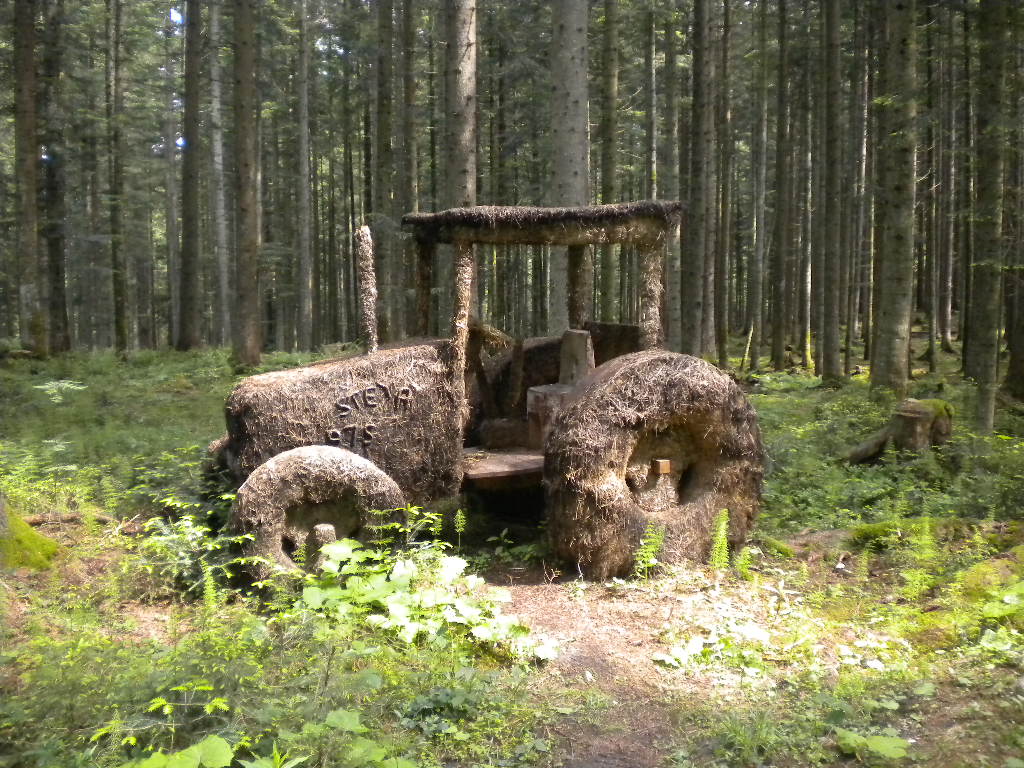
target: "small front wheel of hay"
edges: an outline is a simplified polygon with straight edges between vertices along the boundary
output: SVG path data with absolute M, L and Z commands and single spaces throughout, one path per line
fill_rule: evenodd
M 275 564 L 287 570 L 297 569 L 300 563 L 314 565 L 318 560 L 318 547 L 334 538 L 353 538 L 366 541 L 374 539 L 374 526 L 404 520 L 405 497 L 395 482 L 372 462 L 347 450 L 331 446 L 316 445 L 296 448 L 278 454 L 254 470 L 239 490 L 232 508 L 230 526 L 235 532 L 253 536 L 244 546 L 246 556 L 257 558 L 251 570 L 256 579 L 264 579 L 273 572 Z
M 655 350 L 626 355 L 606 362 L 580 383 L 573 401 L 558 414 L 546 443 L 544 477 L 549 530 L 555 552 L 593 579 L 628 574 L 648 525 L 665 533 L 659 561 L 705 560 L 710 550 L 716 520 L 722 509 L 729 510 L 729 542 L 734 548 L 742 544 L 757 514 L 761 492 L 763 449 L 755 412 L 736 383 L 710 363 L 690 356 Z

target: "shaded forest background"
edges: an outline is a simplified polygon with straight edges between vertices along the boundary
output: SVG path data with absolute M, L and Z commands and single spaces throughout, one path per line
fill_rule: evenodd
M 1024 83 L 1020 11 L 1008 0 L 954 2 L 919 0 L 564 0 L 479 3 L 469 0 L 273 0 L 191 0 L 175 5 L 154 0 L 18 0 L 1 8 L 0 135 L 0 333 L 6 348 L 51 355 L 73 348 L 131 349 L 232 344 L 237 362 L 254 365 L 263 349 L 308 349 L 357 337 L 353 233 L 365 221 L 375 232 L 381 332 L 387 341 L 447 329 L 451 256 L 441 252 L 433 269 L 431 318 L 416 316 L 416 256 L 398 227 L 402 213 L 476 204 L 590 204 L 650 198 L 681 199 L 687 206 L 681 237 L 666 248 L 665 332 L 668 347 L 745 368 L 806 366 L 834 383 L 869 361 L 873 384 L 903 392 L 912 368 L 911 335 L 928 336 L 927 364 L 935 366 L 939 349 L 961 354 L 965 373 L 979 384 L 978 425 L 990 429 L 998 385 L 1024 397 L 1024 195 Z M 558 248 L 478 248 L 477 311 L 480 319 L 518 336 L 558 333 L 569 324 L 564 302 L 570 266 Z M 612 323 L 637 320 L 639 260 L 629 249 L 604 247 L 571 266 L 593 285 L 589 316 Z

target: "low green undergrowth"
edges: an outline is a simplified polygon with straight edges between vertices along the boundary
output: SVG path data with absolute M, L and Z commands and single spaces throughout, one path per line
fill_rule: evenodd
M 545 578 L 555 579 L 542 544 L 496 535 L 488 555 L 469 555 L 434 541 L 423 518 L 395 534 L 402 546 L 329 545 L 322 569 L 308 576 L 280 575 L 253 593 L 242 580 L 239 540 L 222 534 L 231 496 L 203 483 L 203 446 L 223 431 L 222 401 L 236 379 L 222 350 L 189 353 L 140 353 L 123 363 L 108 355 L 79 355 L 46 362 L 18 360 L 0 369 L 0 458 L 0 488 L 13 512 L 82 520 L 50 572 L 0 583 L 0 768 L 222 766 L 293 768 L 298 765 L 383 768 L 538 765 L 554 762 L 544 725 L 566 707 L 549 705 L 534 666 L 554 649 L 503 612 L 501 596 L 470 573 L 475 568 L 524 572 L 542 560 Z M 1024 740 L 1013 736 L 1024 712 L 1024 698 L 1016 686 L 1024 665 L 1024 509 L 1024 420 L 1005 411 L 996 436 L 980 438 L 957 416 L 952 443 L 916 459 L 850 467 L 838 457 L 885 422 L 895 403 L 873 401 L 859 377 L 838 391 L 821 389 L 812 376 L 762 375 L 753 394 L 769 457 L 763 513 L 750 548 L 728 552 L 727 515 L 720 517 L 716 551 L 700 583 L 680 586 L 658 560 L 662 537 L 656 526 L 647 531 L 635 559 L 635 581 L 615 584 L 627 601 L 650 592 L 714 606 L 703 620 L 669 608 L 665 626 L 637 629 L 659 644 L 654 656 L 679 735 L 671 766 L 932 764 L 942 744 L 943 714 L 957 723 L 975 764 L 1003 765 L 1024 757 Z M 949 400 L 958 414 L 970 414 L 970 388 L 923 379 L 912 394 Z M 458 515 L 451 537 L 461 548 L 467 517 Z M 300 364 L 310 357 L 281 355 L 270 366 Z M 579 580 L 570 589 L 595 592 Z
M 347 539 L 325 547 L 322 571 L 302 577 L 282 573 L 265 586 L 262 601 L 225 586 L 240 560 L 231 557 L 233 540 L 213 535 L 192 518 L 153 528 L 124 560 L 106 599 L 124 600 L 125 586 L 145 577 L 181 587 L 178 604 L 156 603 L 166 611 L 165 638 L 124 638 L 104 621 L 110 610 L 131 613 L 130 603 L 103 607 L 87 595 L 62 615 L 46 608 L 57 596 L 36 596 L 36 615 L 25 639 L 6 651 L 7 694 L 0 698 L 0 766 L 24 768 L 53 765 L 144 766 L 185 765 L 201 752 L 198 744 L 226 744 L 239 761 L 272 761 L 275 753 L 307 758 L 314 765 L 395 768 L 442 765 L 450 760 L 512 766 L 528 762 L 548 749 L 536 732 L 545 715 L 535 698 L 528 699 L 529 664 L 555 652 L 500 608 L 501 598 L 465 572 L 465 560 L 445 554 L 443 544 L 428 541 L 403 550 L 369 549 Z M 167 596 L 148 588 L 146 599 Z
M 750 397 L 758 412 L 768 457 L 763 509 L 758 532 L 774 536 L 788 536 L 808 528 L 816 530 L 844 528 L 860 524 L 915 517 L 1017 520 L 1024 505 L 1024 427 L 1011 411 L 1003 412 L 998 425 L 1003 431 L 984 438 L 973 433 L 965 415 L 954 419 L 954 438 L 946 445 L 909 460 L 900 461 L 888 454 L 875 464 L 849 465 L 841 456 L 884 424 L 895 406 L 893 399 L 871 399 L 866 383 L 855 379 L 838 391 L 814 388 L 815 379 L 779 374 L 763 375 Z M 967 385 L 945 385 L 942 397 L 951 402 L 957 414 L 971 414 L 972 388 Z M 925 397 L 939 385 L 927 378 L 916 384 L 912 396 Z
M 232 498 L 203 483 L 203 445 L 222 431 L 222 401 L 235 380 L 222 350 L 183 355 L 139 353 L 123 364 L 104 354 L 47 361 L 20 361 L 0 370 L 0 384 L 13 395 L 0 401 L 0 490 L 13 511 L 43 515 L 55 521 L 74 520 L 76 540 L 57 570 L 43 580 L 11 582 L 0 610 L 18 621 L 0 621 L 0 767 L 13 768 L 60 766 L 235 766 L 267 768 L 301 765 L 382 768 L 468 764 L 518 766 L 543 760 L 549 746 L 539 732 L 547 711 L 530 685 L 531 667 L 554 649 L 501 610 L 501 594 L 490 590 L 441 544 L 430 540 L 404 547 L 424 526 L 393 532 L 404 546 L 370 548 L 339 541 L 327 552 L 323 570 L 302 578 L 282 574 L 251 595 L 245 584 L 238 538 L 220 533 Z M 276 356 L 271 366 L 300 364 L 309 356 Z M 87 583 L 68 585 L 64 577 L 84 570 L 91 571 Z M 131 517 L 135 537 L 119 534 Z

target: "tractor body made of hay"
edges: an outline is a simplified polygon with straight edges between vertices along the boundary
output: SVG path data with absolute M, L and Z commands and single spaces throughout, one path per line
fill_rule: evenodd
M 382 511 L 430 503 L 470 486 L 489 488 L 542 482 L 553 549 L 589 577 L 602 578 L 627 573 L 644 533 L 653 525 L 665 532 L 662 560 L 703 559 L 710 549 L 714 522 L 722 508 L 730 511 L 730 543 L 740 545 L 756 517 L 760 498 L 763 452 L 755 413 L 734 381 L 704 360 L 662 350 L 662 264 L 665 245 L 678 226 L 682 206 L 673 202 L 649 202 L 576 208 L 476 207 L 405 216 L 403 226 L 418 247 L 417 307 L 423 336 L 430 323 L 432 270 L 438 244 L 453 246 L 455 288 L 451 337 L 377 348 L 372 247 L 365 227 L 356 238 L 365 354 L 251 377 L 238 384 L 226 403 L 227 435 L 211 446 L 217 463 L 240 486 L 232 514 L 232 529 L 253 535 L 248 554 L 257 556 L 259 576 L 278 566 L 292 567 L 298 550 L 314 563 L 315 548 L 336 537 L 372 538 Z M 475 244 L 567 246 L 571 266 L 586 258 L 588 246 L 617 243 L 634 248 L 640 260 L 638 325 L 591 323 L 586 316 L 591 286 L 571 278 L 568 291 L 571 329 L 560 337 L 515 341 L 470 319 Z

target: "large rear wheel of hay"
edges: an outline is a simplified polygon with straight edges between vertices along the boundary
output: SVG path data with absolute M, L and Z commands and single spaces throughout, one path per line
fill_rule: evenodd
M 341 448 L 319 445 L 296 448 L 279 454 L 254 470 L 238 491 L 231 515 L 231 527 L 235 532 L 251 534 L 253 539 L 245 544 L 246 555 L 262 559 L 251 569 L 258 578 L 264 578 L 274 570 L 274 564 L 290 570 L 298 567 L 298 561 L 313 565 L 320 545 L 334 538 L 354 538 L 368 542 L 375 537 L 375 526 L 401 520 L 407 502 L 397 484 L 371 461 Z
M 617 358 L 601 366 L 580 384 L 575 400 L 559 414 L 545 445 L 545 487 L 549 529 L 555 551 L 589 577 L 599 579 L 626 574 L 632 569 L 635 553 L 648 526 L 664 531 L 664 544 L 658 559 L 664 562 L 705 559 L 710 550 L 716 518 L 723 509 L 729 510 L 729 540 L 733 548 L 742 544 L 758 512 L 761 488 L 763 451 L 755 413 L 737 384 L 712 365 L 694 357 L 662 351 L 645 351 Z

